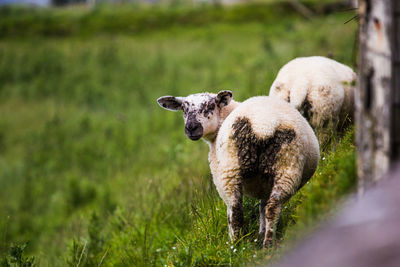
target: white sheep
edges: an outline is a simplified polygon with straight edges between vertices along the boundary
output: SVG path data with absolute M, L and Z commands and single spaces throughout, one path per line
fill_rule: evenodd
M 351 121 L 353 117 L 355 84 L 357 77 L 351 68 L 336 61 L 328 58 L 317 56 L 311 57 L 303 57 L 297 58 L 289 62 L 281 68 L 277 76 L 270 89 L 269 95 L 283 99 L 293 105 L 309 122 L 316 133 L 321 145 L 326 144 L 332 134 L 335 134 L 338 128 L 342 128 Z
M 232 93 L 228 91 L 221 91 L 217 95 L 209 93 L 197 94 L 181 97 L 166 96 L 158 98 L 158 102 L 163 108 L 174 111 L 182 110 L 185 123 L 185 133 L 191 140 L 197 140 L 202 137 L 210 146 L 209 161 L 214 183 L 221 197 L 227 206 L 229 232 L 231 239 L 238 239 L 243 225 L 243 215 L 242 198 L 243 194 L 259 199 L 260 219 L 259 235 L 264 239 L 263 246 L 270 245 L 273 239 L 274 229 L 278 219 L 282 204 L 297 192 L 309 179 L 313 174 L 317 166 L 319 158 L 319 147 L 318 142 L 312 129 L 298 111 L 285 101 L 264 96 L 251 98 L 242 103 L 232 100 Z

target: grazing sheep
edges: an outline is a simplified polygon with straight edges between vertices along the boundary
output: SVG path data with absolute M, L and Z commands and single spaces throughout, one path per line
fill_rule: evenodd
M 276 96 L 292 104 L 309 122 L 316 133 L 321 145 L 326 144 L 332 134 L 336 133 L 337 129 L 344 126 L 353 119 L 354 96 L 353 97 L 357 77 L 351 68 L 328 58 L 316 56 L 297 58 L 284 65 L 280 70 L 270 89 L 270 96 Z
M 282 204 L 297 192 L 309 179 L 313 174 L 317 166 L 319 157 L 319 149 L 318 142 L 312 129 L 298 111 L 284 101 L 267 97 L 253 97 L 240 104 L 232 99 L 232 93 L 228 91 L 221 91 L 217 95 L 209 93 L 197 94 L 181 97 L 165 96 L 158 99 L 158 103 L 164 108 L 173 111 L 182 110 L 185 123 L 185 133 L 192 140 L 197 140 L 202 137 L 210 146 L 209 161 L 214 183 L 221 197 L 227 206 L 229 232 L 231 239 L 238 239 L 243 225 L 243 215 L 242 198 L 243 194 L 259 199 L 260 219 L 259 235 L 264 239 L 263 246 L 270 245 L 273 239 L 274 229 L 280 214 Z

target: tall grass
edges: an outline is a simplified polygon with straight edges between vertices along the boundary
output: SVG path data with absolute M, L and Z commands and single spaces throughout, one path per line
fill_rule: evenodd
M 255 260 L 265 260 L 272 252 L 259 250 L 254 234 L 258 218 L 256 203 L 250 199 L 244 200 L 249 233 L 238 245 L 228 242 L 225 208 L 212 183 L 207 162 L 207 146 L 202 142 L 193 142 L 184 137 L 182 121 L 179 115 L 162 111 L 154 100 L 161 95 L 184 95 L 201 91 L 233 90 L 236 99 L 241 101 L 251 96 L 266 94 L 279 68 L 290 59 L 297 56 L 333 54 L 334 58 L 351 65 L 355 25 L 342 23 L 350 16 L 340 13 L 305 21 L 297 16 L 287 17 L 268 23 L 218 23 L 188 28 L 180 26 L 137 36 L 123 34 L 59 38 L 39 36 L 32 38 L 4 38 L 0 41 L 0 254 L 8 255 L 11 245 L 29 243 L 23 252 L 35 256 L 40 265 L 58 266 L 67 264 L 85 266 L 101 265 L 172 266 L 240 265 Z M 331 208 L 337 198 L 348 192 L 354 182 L 354 155 L 350 137 L 345 137 L 335 153 L 327 155 L 313 181 L 289 203 L 284 213 L 280 230 L 282 240 L 295 228 L 294 224 L 308 226 Z
M 296 9 L 286 0 L 249 1 L 246 5 L 230 5 L 224 6 L 215 1 L 214 5 L 195 3 L 193 1 L 174 0 L 154 5 L 146 5 L 137 1 L 133 1 L 129 4 L 119 5 L 115 3 L 111 6 L 105 2 L 99 3 L 93 7 L 82 6 L 59 9 L 36 9 L 20 7 L 0 7 L 0 38 L 9 37 L 17 37 L 48 36 L 59 37 L 75 35 L 84 36 L 91 36 L 99 34 L 113 34 L 117 33 L 136 34 L 169 29 L 183 24 L 190 27 L 207 26 L 216 23 L 222 23 L 233 24 L 253 22 L 270 23 L 296 15 Z M 332 2 L 336 5 L 336 9 L 349 9 L 345 1 L 331 0 L 306 0 L 302 3 L 313 12 L 320 14 L 332 12 Z

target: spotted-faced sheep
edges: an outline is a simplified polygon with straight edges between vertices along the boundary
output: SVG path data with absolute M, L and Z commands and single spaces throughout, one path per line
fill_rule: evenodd
M 202 137 L 210 146 L 209 161 L 214 183 L 227 208 L 229 231 L 230 237 L 235 240 L 239 237 L 243 224 L 243 218 L 242 195 L 246 195 L 259 199 L 260 221 L 259 235 L 264 239 L 263 246 L 270 245 L 273 239 L 274 231 L 281 209 L 282 204 L 297 192 L 309 179 L 313 174 L 319 161 L 319 147 L 318 142 L 312 129 L 300 113 L 289 104 L 279 99 L 272 99 L 268 96 L 251 98 L 242 103 L 232 100 L 232 93 L 228 91 L 221 91 L 217 95 L 209 93 L 196 94 L 183 97 L 164 96 L 158 99 L 158 103 L 165 109 L 176 111 L 182 110 L 185 123 L 185 133 L 192 140 L 197 140 Z
M 277 96 L 293 105 L 308 120 L 315 132 L 321 145 L 324 145 L 337 130 L 341 127 L 345 126 L 353 117 L 354 97 L 353 97 L 355 85 L 357 77 L 351 68 L 336 61 L 328 58 L 318 56 L 297 58 L 289 62 L 281 68 L 277 76 L 270 89 L 270 96 Z

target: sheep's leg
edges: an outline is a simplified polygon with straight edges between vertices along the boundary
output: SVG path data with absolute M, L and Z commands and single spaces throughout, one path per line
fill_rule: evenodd
M 227 213 L 228 217 L 229 233 L 231 240 L 236 240 L 240 237 L 244 222 L 243 210 L 242 199 L 242 194 L 241 190 L 236 190 L 238 191 L 235 191 L 230 199 L 229 203 L 227 203 Z
M 282 205 L 292 197 L 303 184 L 307 181 L 309 177 L 303 177 L 303 170 L 305 162 L 305 158 L 300 151 L 306 148 L 295 142 L 292 146 L 283 146 L 280 151 L 280 154 L 285 156 L 284 160 L 277 160 L 275 165 L 276 173 L 274 179 L 274 184 L 271 191 L 265 211 L 266 230 L 263 245 L 265 247 L 270 246 L 273 242 L 276 227 L 281 211 Z M 292 157 L 285 157 L 288 155 Z
M 265 235 L 266 227 L 265 208 L 266 210 L 267 200 L 265 199 L 261 199 L 259 202 L 259 211 L 260 217 L 259 224 L 259 230 L 258 235 L 259 239 L 263 239 Z
M 241 180 L 240 172 L 239 168 L 232 168 L 232 164 L 231 161 L 222 161 L 222 163 L 226 163 L 226 165 L 219 165 L 218 167 L 224 170 L 221 174 L 215 171 L 213 174 L 213 180 L 218 192 L 220 196 L 223 200 L 227 207 L 227 216 L 229 231 L 229 235 L 231 240 L 233 241 L 238 239 L 240 235 L 244 222 L 242 199 L 243 191 Z M 225 157 L 228 158 L 229 154 Z
M 266 227 L 265 235 L 263 243 L 263 247 L 267 247 L 271 245 L 272 245 L 274 237 L 275 229 L 280 215 L 282 203 L 282 198 L 280 193 L 272 191 L 272 192 L 265 209 L 265 229 Z
M 266 230 L 264 239 L 263 243 L 263 247 L 267 247 L 273 244 L 274 236 L 276 231 L 276 227 L 280 216 L 282 205 L 289 199 L 294 195 L 297 190 L 298 186 L 296 182 L 294 182 L 299 180 L 292 177 L 299 177 L 300 171 L 296 163 L 289 167 L 284 170 L 289 173 L 292 172 L 293 176 L 282 175 L 278 178 L 276 183 L 273 187 L 265 209 L 265 225 Z M 293 189 L 296 188 L 296 190 Z

